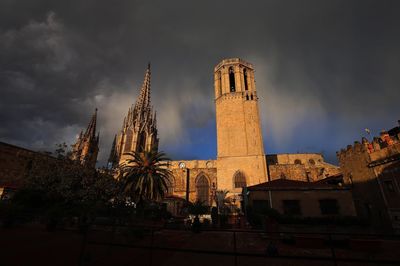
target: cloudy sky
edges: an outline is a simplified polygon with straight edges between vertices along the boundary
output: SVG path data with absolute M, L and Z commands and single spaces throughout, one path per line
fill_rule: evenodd
M 174 159 L 216 158 L 215 108 L 213 98 L 213 68 L 222 58 L 239 57 L 254 64 L 256 71 L 256 84 L 259 95 L 265 149 L 267 153 L 304 152 L 322 152 L 328 161 L 335 162 L 335 152 L 362 137 L 365 128 L 369 128 L 375 136 L 381 129 L 395 127 L 400 116 L 400 15 L 400 1 L 338 1 L 277 0 L 273 1 L 135 1 L 81 0 L 77 1 L 31 0 L 1 0 L 0 5 L 0 141 L 38 150 L 54 150 L 54 144 L 62 142 L 73 143 L 80 130 L 86 126 L 95 107 L 99 108 L 100 151 L 99 160 L 102 165 L 108 156 L 114 134 L 120 129 L 124 115 L 137 97 L 148 61 L 152 62 L 152 101 L 157 111 L 161 149 Z

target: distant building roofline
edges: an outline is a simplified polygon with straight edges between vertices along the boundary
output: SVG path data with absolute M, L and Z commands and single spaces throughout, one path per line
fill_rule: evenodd
M 252 186 L 247 187 L 247 190 L 251 191 L 274 190 L 347 190 L 351 188 L 348 186 L 340 185 L 336 185 L 327 183 L 335 179 L 339 179 L 343 175 L 339 175 L 331 176 L 321 180 L 313 182 L 302 181 L 286 179 L 277 179 L 267 182 Z

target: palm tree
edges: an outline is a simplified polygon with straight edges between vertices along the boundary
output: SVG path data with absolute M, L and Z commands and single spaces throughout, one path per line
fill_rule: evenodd
M 215 198 L 217 205 L 218 210 L 220 214 L 225 212 L 225 203 L 227 203 L 227 194 L 230 192 L 227 190 L 217 190 L 215 193 Z
M 159 152 L 155 149 L 150 151 L 145 151 L 140 153 L 136 152 L 128 153 L 132 158 L 127 161 L 121 168 L 121 175 L 122 186 L 125 193 L 138 203 L 146 200 L 153 201 L 157 201 L 163 198 L 167 191 L 169 185 L 171 181 L 172 173 L 168 168 L 169 160 L 163 152 Z

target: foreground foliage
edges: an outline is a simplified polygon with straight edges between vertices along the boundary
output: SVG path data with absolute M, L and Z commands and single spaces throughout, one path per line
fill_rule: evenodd
M 26 220 L 43 219 L 47 222 L 56 224 L 61 220 L 70 217 L 79 217 L 80 221 L 85 221 L 89 220 L 96 215 L 96 213 L 110 207 L 112 198 L 117 194 L 118 189 L 118 185 L 115 179 L 110 175 L 106 173 L 101 173 L 93 169 L 86 168 L 65 158 L 43 157 L 31 164 L 29 171 L 22 185 L 16 192 L 12 199 L 7 202 L 3 202 L 1 208 L 6 211 L 1 214 L 2 218 L 8 220 L 9 223 L 16 219 L 20 221 L 22 216 Z

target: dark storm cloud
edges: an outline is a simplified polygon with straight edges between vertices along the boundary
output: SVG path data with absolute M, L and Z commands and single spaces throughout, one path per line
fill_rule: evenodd
M 381 128 L 391 126 L 399 117 L 399 97 L 400 37 L 399 4 L 395 1 L 142 1 L 15 1 L 7 0 L 0 3 L 0 87 L 1 91 L 0 112 L 0 139 L 30 148 L 52 150 L 54 143 L 65 141 L 72 142 L 79 131 L 85 127 L 95 107 L 99 107 L 99 122 L 101 134 L 100 161 L 107 157 L 113 136 L 119 128 L 129 105 L 133 103 L 140 87 L 147 62 L 152 61 L 152 91 L 153 102 L 158 112 L 161 143 L 163 150 L 186 150 L 182 154 L 192 153 L 199 157 L 195 150 L 199 143 L 198 132 L 209 130 L 214 113 L 212 70 L 217 61 L 229 57 L 240 57 L 255 64 L 266 152 L 322 151 L 331 159 L 334 155 L 334 151 L 359 138 L 364 128 L 369 126 L 376 135 Z M 210 140 L 210 145 L 215 145 L 215 140 Z

